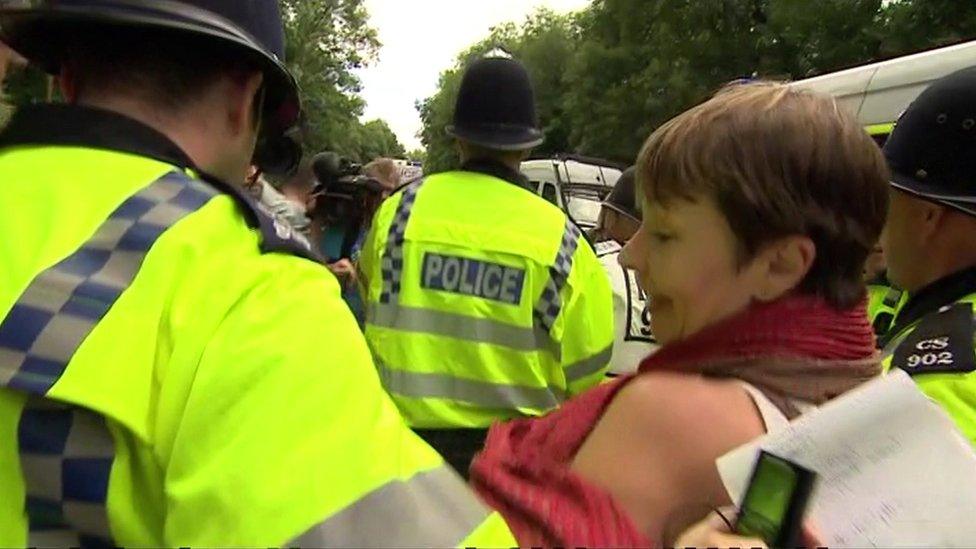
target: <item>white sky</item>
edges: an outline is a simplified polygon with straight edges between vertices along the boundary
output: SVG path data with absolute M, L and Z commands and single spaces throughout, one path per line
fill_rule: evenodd
M 453 65 L 456 56 L 464 49 L 487 36 L 491 27 L 510 20 L 519 23 L 538 6 L 546 6 L 561 13 L 580 9 L 589 4 L 591 0 L 367 0 L 371 25 L 377 29 L 382 46 L 378 62 L 359 72 L 363 85 L 363 96 L 367 103 L 363 120 L 385 119 L 408 151 L 421 146 L 416 134 L 421 130 L 421 123 L 414 105 L 416 101 L 434 94 L 440 73 Z

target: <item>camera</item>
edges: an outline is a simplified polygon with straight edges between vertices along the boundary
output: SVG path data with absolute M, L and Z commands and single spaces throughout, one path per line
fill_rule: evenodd
M 371 215 L 382 196 L 384 188 L 382 184 L 374 179 L 363 175 L 362 166 L 331 152 L 324 152 L 315 156 L 312 162 L 312 170 L 317 183 L 311 192 L 317 203 L 311 215 L 321 218 L 329 224 L 348 222 L 361 222 Z

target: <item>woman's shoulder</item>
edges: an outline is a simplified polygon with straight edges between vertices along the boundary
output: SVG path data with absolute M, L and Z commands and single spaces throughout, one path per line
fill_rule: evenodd
M 750 395 L 737 380 L 712 379 L 697 375 L 669 372 L 649 372 L 637 376 L 619 391 L 606 412 L 606 416 L 619 416 L 644 431 L 664 432 L 671 436 L 683 436 L 695 438 L 713 431 L 722 431 L 737 439 L 739 434 L 750 434 L 763 432 L 761 419 Z

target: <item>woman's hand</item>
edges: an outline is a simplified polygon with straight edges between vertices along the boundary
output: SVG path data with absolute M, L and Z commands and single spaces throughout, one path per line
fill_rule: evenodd
M 726 518 L 716 512 L 710 515 L 681 534 L 673 546 L 679 548 L 701 547 L 706 548 L 767 548 L 766 544 L 760 539 L 744 537 L 732 533 Z M 804 524 L 801 541 L 804 547 L 824 547 L 811 524 Z M 726 516 L 732 516 L 734 509 L 730 509 Z
M 342 259 L 327 266 L 346 288 L 353 285 L 357 282 L 357 276 L 356 269 L 352 262 L 347 259 Z
M 689 548 L 693 547 L 708 548 L 766 548 L 766 544 L 762 540 L 751 538 L 742 537 L 731 533 L 727 523 L 718 513 L 712 513 L 702 521 L 689 528 L 675 541 L 674 548 Z

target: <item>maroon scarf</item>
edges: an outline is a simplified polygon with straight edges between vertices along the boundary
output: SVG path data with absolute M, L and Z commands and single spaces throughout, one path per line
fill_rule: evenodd
M 483 451 L 472 464 L 471 483 L 481 496 L 504 516 L 522 546 L 646 546 L 651 545 L 609 493 L 588 483 L 569 468 L 573 458 L 618 391 L 634 376 L 607 383 L 578 396 L 547 416 L 493 425 Z M 664 370 L 699 375 L 739 378 L 758 387 L 789 415 L 796 414 L 789 404 L 792 399 L 821 403 L 880 373 L 874 335 L 862 305 L 842 312 L 813 297 L 790 297 L 771 304 L 758 305 L 738 316 L 708 328 L 686 340 L 662 348 L 658 353 L 644 360 L 637 375 Z

